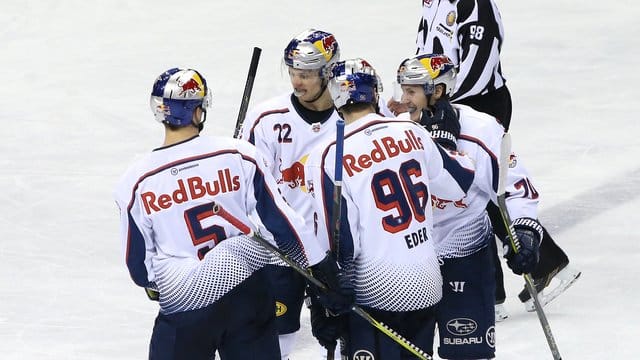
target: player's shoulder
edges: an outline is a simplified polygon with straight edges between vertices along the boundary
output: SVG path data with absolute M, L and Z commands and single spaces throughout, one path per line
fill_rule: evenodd
M 293 111 L 293 107 L 291 101 L 291 93 L 289 92 L 272 97 L 257 104 L 249 110 L 249 115 L 251 118 L 246 119 L 252 121 L 257 121 L 263 118 L 271 116 L 276 116 L 289 113 Z
M 452 105 L 459 112 L 460 128 L 460 135 L 482 139 L 487 142 L 492 142 L 493 139 L 501 139 L 504 132 L 504 129 L 497 119 L 491 115 L 478 111 L 466 105 L 454 104 Z
M 345 130 L 345 133 L 350 134 L 355 134 L 363 131 L 366 135 L 370 135 L 379 130 L 379 129 L 394 128 L 400 128 L 411 127 L 422 128 L 420 125 L 408 119 L 403 119 L 392 116 L 388 116 L 372 113 L 361 118 L 348 125 Z
M 459 0 L 456 5 L 458 22 L 465 22 L 475 11 L 476 13 L 481 9 L 487 9 L 492 7 L 491 2 L 493 0 Z M 483 13 L 486 10 L 482 10 Z
M 237 153 L 255 158 L 256 149 L 254 145 L 246 141 L 230 137 L 218 136 L 214 135 L 212 136 L 200 136 L 200 145 L 204 149 L 208 149 L 212 151 L 222 152 Z

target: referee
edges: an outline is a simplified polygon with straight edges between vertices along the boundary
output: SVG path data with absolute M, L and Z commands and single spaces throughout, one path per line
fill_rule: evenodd
M 494 116 L 508 132 L 512 111 L 512 102 L 500 62 L 500 54 L 504 37 L 504 31 L 501 16 L 494 0 L 423 0 L 421 17 L 416 40 L 417 53 L 439 53 L 447 55 L 458 67 L 457 83 L 451 98 L 454 103 L 467 105 L 477 110 Z M 566 268 L 576 279 L 580 272 L 567 267 L 569 260 L 566 254 L 553 240 L 547 230 L 543 226 L 544 234 L 540 249 L 540 261 L 532 275 L 538 291 L 542 290 L 558 272 Z M 501 264 L 497 250 L 496 242 L 492 241 L 496 274 L 496 321 L 504 320 L 508 315 L 502 304 L 506 297 Z M 502 239 L 506 238 L 506 230 L 501 220 L 499 209 L 490 201 L 487 207 L 496 236 Z M 404 110 L 401 104 L 391 100 L 388 106 L 396 115 Z M 525 288 L 519 295 L 520 301 L 525 302 L 531 298 Z

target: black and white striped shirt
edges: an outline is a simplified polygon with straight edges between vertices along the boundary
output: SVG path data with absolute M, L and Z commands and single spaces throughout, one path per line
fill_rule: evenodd
M 500 60 L 500 50 L 502 45 L 504 34 L 501 17 L 494 0 L 423 0 L 422 10 L 422 18 L 419 25 L 416 43 L 418 48 L 416 53 L 439 53 L 446 54 L 458 67 L 459 73 L 452 101 L 460 100 L 475 95 L 482 95 L 502 87 L 506 81 L 502 74 Z

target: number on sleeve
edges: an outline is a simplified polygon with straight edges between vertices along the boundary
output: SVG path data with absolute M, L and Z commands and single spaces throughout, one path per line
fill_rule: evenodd
M 537 199 L 539 197 L 539 193 L 537 191 L 533 186 L 529 180 L 528 178 L 524 178 L 514 183 L 514 187 L 519 190 L 521 189 L 524 191 L 523 198 L 529 198 L 533 200 Z

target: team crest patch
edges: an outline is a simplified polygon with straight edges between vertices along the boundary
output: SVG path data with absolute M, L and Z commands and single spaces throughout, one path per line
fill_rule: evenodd
M 456 12 L 454 11 L 450 11 L 447 15 L 446 20 L 446 24 L 449 26 L 453 26 L 456 20 Z
M 433 0 L 423 0 L 423 6 L 430 7 L 431 7 L 431 6 L 433 2 Z
M 278 317 L 282 316 L 286 313 L 288 309 L 286 305 L 280 302 L 276 301 L 276 316 Z
M 321 124 L 319 123 L 313 123 L 312 127 L 312 131 L 315 132 L 319 132 L 321 129 Z
M 515 168 L 517 164 L 517 158 L 515 154 L 516 153 L 511 153 L 509 157 L 509 165 L 508 163 L 509 168 Z
M 375 358 L 372 353 L 366 350 L 357 350 L 354 355 L 353 359 L 358 360 L 375 360 Z

